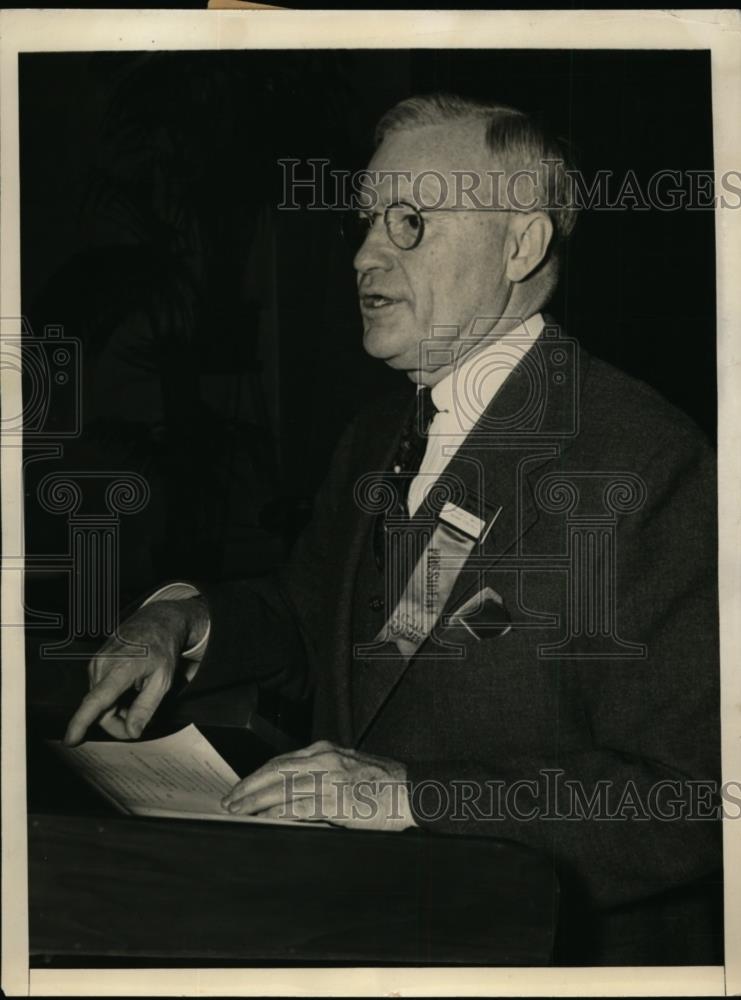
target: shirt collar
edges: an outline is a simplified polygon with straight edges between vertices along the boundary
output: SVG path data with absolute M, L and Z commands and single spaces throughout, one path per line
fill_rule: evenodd
M 465 356 L 461 363 L 432 388 L 431 393 L 433 403 L 439 412 L 449 414 L 445 422 L 454 421 L 461 431 L 469 431 L 491 402 L 512 370 L 520 363 L 542 332 L 545 322 L 541 313 L 537 313 L 508 332 L 494 339 L 484 338 L 481 345 Z

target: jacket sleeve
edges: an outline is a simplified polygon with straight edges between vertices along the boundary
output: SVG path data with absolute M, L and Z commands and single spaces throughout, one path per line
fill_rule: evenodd
M 719 818 L 720 750 L 715 460 L 703 442 L 682 434 L 657 442 L 652 461 L 642 470 L 648 496 L 641 511 L 624 516 L 617 529 L 617 629 L 647 647 L 642 660 L 553 660 L 560 684 L 581 701 L 592 744 L 583 750 L 515 760 L 423 761 L 408 765 L 412 809 L 418 825 L 448 833 L 489 834 L 521 842 L 549 854 L 595 906 L 615 906 L 701 877 L 721 867 L 721 835 Z
M 188 696 L 251 681 L 294 699 L 305 697 L 313 686 L 311 661 L 327 617 L 327 557 L 332 550 L 333 528 L 344 497 L 343 485 L 347 477 L 354 431 L 352 423 L 346 430 L 335 451 L 329 471 L 316 496 L 311 519 L 297 541 L 284 570 L 266 577 L 252 580 L 237 580 L 196 586 L 207 602 L 211 626 L 209 641 L 198 671 L 186 689 Z

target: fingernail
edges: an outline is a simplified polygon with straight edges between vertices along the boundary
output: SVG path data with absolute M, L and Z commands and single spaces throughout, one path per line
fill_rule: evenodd
M 239 809 L 239 804 L 235 802 L 233 802 L 228 806 L 228 810 L 233 813 L 238 811 Z

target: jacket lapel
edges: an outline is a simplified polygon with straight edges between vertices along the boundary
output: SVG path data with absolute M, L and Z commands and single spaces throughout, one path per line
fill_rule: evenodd
M 457 579 L 443 609 L 442 618 L 450 614 L 480 588 L 482 575 L 513 549 L 538 520 L 538 511 L 534 497 L 534 485 L 543 466 L 566 453 L 576 433 L 580 390 L 587 367 L 587 358 L 573 341 L 573 392 L 565 391 L 547 394 L 552 382 L 552 352 L 544 347 L 542 336 L 532 350 L 528 367 L 522 363 L 516 367 L 444 470 L 433 500 L 426 500 L 410 523 L 410 530 L 419 531 L 439 510 L 445 497 L 485 521 L 484 536 L 472 553 L 476 566 L 471 570 L 471 557 Z M 358 744 L 412 663 L 399 655 L 383 662 L 375 695 L 355 710 L 354 741 Z M 545 386 L 543 398 L 534 398 L 538 389 L 533 387 L 533 372 Z M 358 559 L 370 525 L 364 522 L 357 550 Z M 430 645 L 427 641 L 416 655 L 429 654 Z
M 481 587 L 481 574 L 491 568 L 505 555 L 511 556 L 523 538 L 537 522 L 539 514 L 534 491 L 544 466 L 568 453 L 578 430 L 579 401 L 588 366 L 588 357 L 573 340 L 569 341 L 550 317 L 546 316 L 546 329 L 524 360 L 513 371 L 444 471 L 443 478 L 449 478 L 451 490 L 457 487 L 464 499 L 465 509 L 485 521 L 484 536 L 472 553 L 478 572 L 465 570 L 459 575 L 443 610 L 443 616 L 450 614 Z
M 353 626 L 354 599 L 361 560 L 365 547 L 372 544 L 372 529 L 375 517 L 368 504 L 359 502 L 357 495 L 350 500 L 348 536 L 349 540 L 346 552 L 342 553 L 343 567 L 336 603 L 334 655 L 332 665 L 331 697 L 334 701 L 337 737 L 342 745 L 350 746 L 353 740 L 352 677 L 354 641 Z M 415 394 L 411 385 L 408 390 L 386 398 L 384 409 L 373 417 L 373 430 L 360 437 L 359 443 L 367 444 L 367 450 L 354 462 L 355 478 L 350 484 L 350 489 L 358 486 L 364 475 L 386 471 L 394 458 L 404 424 L 414 404 Z

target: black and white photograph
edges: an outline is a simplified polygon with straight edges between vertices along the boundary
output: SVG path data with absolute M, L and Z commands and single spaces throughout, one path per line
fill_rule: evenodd
M 182 996 L 222 969 L 233 995 L 267 994 L 263 972 L 274 970 L 273 995 L 321 995 L 335 973 L 366 995 L 513 995 L 500 973 L 542 976 L 520 996 L 569 989 L 600 995 L 608 969 L 631 995 L 741 992 L 731 850 L 741 812 L 737 678 L 738 396 L 728 371 L 739 356 L 730 256 L 741 203 L 737 81 L 727 52 L 733 12 L 628 12 L 563 14 L 340 12 L 312 12 L 158 12 L 149 31 L 125 12 L 85 13 L 54 41 L 60 13 L 29 12 L 43 45 L 6 14 L 3 51 L 2 418 L 3 474 L 3 859 L 19 890 L 4 889 L 3 988 L 8 995 L 81 994 L 133 995 L 131 974 L 169 976 Z

